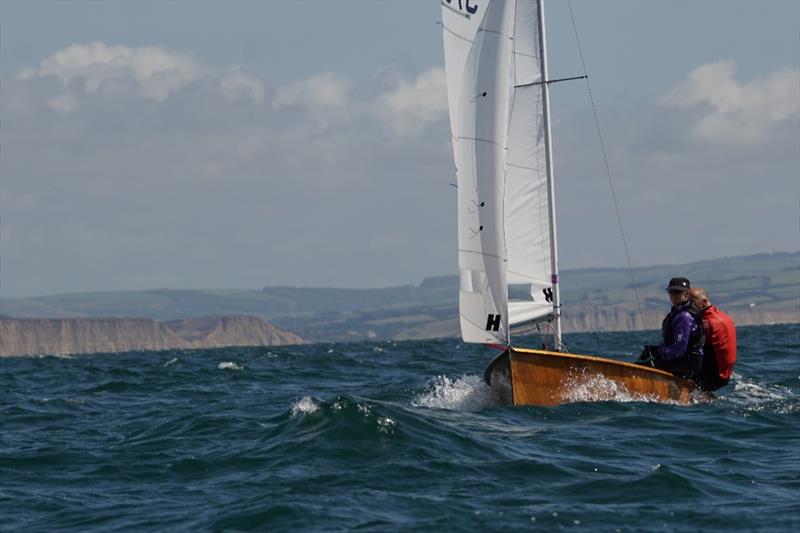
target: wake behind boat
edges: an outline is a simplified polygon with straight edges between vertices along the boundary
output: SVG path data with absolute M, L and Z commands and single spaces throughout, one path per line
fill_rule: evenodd
M 660 370 L 600 357 L 565 354 L 561 336 L 555 197 L 548 86 L 555 81 L 548 78 L 543 1 L 465 0 L 442 0 L 444 50 L 452 141 L 458 184 L 458 249 L 460 284 L 459 301 L 461 331 L 464 342 L 500 345 L 507 349 L 486 368 L 486 380 L 508 405 L 554 405 L 572 400 L 571 389 L 594 379 L 608 380 L 621 390 L 653 400 L 689 403 L 693 383 Z M 532 327 L 552 333 L 554 351 L 534 350 L 512 347 L 512 331 Z M 509 299 L 509 287 L 525 286 L 525 298 Z

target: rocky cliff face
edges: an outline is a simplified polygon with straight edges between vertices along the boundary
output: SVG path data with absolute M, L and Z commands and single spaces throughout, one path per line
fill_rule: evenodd
M 256 317 L 214 317 L 166 322 L 159 322 L 147 319 L 0 319 L 0 356 L 99 353 L 177 349 L 212 348 L 235 346 L 261 346 L 303 344 L 303 339 L 292 333 L 278 328 Z

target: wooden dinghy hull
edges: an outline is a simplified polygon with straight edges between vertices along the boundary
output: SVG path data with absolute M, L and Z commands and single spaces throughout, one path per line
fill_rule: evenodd
M 607 401 L 618 400 L 622 397 L 687 405 L 692 402 L 692 392 L 695 387 L 692 382 L 661 370 L 632 363 L 618 361 L 607 358 L 531 349 L 510 348 L 496 357 L 487 368 L 484 376 L 486 381 L 506 405 L 552 406 L 579 401 Z

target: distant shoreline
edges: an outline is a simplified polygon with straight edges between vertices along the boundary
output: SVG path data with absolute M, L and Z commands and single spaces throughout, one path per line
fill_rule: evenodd
M 122 320 L 146 319 L 171 324 L 164 331 L 151 324 L 151 333 L 140 332 L 139 339 L 152 337 L 152 346 L 185 346 L 187 332 L 175 334 L 181 320 L 204 320 L 198 317 L 244 316 L 256 317 L 280 329 L 293 332 L 307 342 L 353 342 L 369 340 L 399 340 L 455 337 L 459 335 L 459 278 L 455 275 L 426 277 L 420 284 L 369 289 L 347 289 L 271 286 L 249 290 L 182 290 L 166 289 L 68 294 L 18 299 L 0 298 L 0 316 L 9 319 L 64 319 L 107 320 L 111 317 Z M 628 331 L 658 329 L 669 305 L 664 289 L 667 280 L 678 275 L 688 277 L 694 286 L 708 289 L 713 303 L 732 316 L 738 325 L 758 325 L 776 323 L 800 323 L 800 252 L 782 252 L 708 260 L 678 265 L 660 265 L 634 268 L 635 284 L 628 269 L 601 268 L 560 271 L 563 332 Z M 541 291 L 531 291 L 529 286 L 511 285 L 508 297 L 515 299 L 542 298 Z M 99 346 L 114 335 L 97 329 L 95 342 L 90 335 L 83 340 L 64 340 L 77 346 Z M 38 339 L 30 341 L 38 349 L 63 342 L 41 331 Z M 248 339 L 248 332 L 260 330 L 254 325 L 229 340 L 251 345 L 265 341 Z M 132 335 L 125 346 L 135 346 L 137 336 Z
M 126 318 L 18 319 L 0 318 L 0 356 L 32 356 L 73 355 L 101 353 L 113 354 L 136 351 L 151 352 L 175 350 L 294 345 L 308 343 L 294 333 L 276 327 L 256 317 L 240 316 L 227 317 L 221 316 L 197 319 L 160 322 L 148 319 Z M 564 320 L 565 334 L 653 331 L 658 328 L 609 329 L 609 326 L 628 323 L 636 317 L 636 313 L 609 313 L 604 316 L 587 317 L 584 313 L 578 318 Z M 734 312 L 730 312 L 738 327 L 800 324 L 800 313 L 759 313 L 754 311 Z M 437 336 L 432 330 L 417 337 L 404 336 L 393 340 L 408 341 L 458 337 L 457 321 L 449 320 Z M 353 339 L 353 343 L 385 339 Z M 575 329 L 586 325 L 605 326 L 591 328 Z M 319 340 L 314 342 L 337 342 Z
M 158 351 L 176 349 L 196 349 L 241 346 L 268 346 L 304 344 L 304 340 L 295 334 L 281 329 L 265 322 L 257 317 L 234 316 L 230 317 L 209 317 L 197 319 L 160 322 L 148 319 L 125 318 L 29 319 L 0 318 L 0 356 L 72 355 L 94 353 L 120 353 L 134 351 Z

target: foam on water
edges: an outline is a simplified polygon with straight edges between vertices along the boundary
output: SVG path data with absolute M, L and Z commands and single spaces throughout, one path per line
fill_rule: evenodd
M 413 400 L 412 405 L 419 407 L 471 411 L 493 406 L 500 405 L 500 400 L 485 383 L 482 378 L 476 375 L 466 375 L 454 380 L 443 374 L 433 379 L 428 389 Z
M 53 354 L 40 354 L 36 356 L 38 359 L 46 358 L 71 359 L 75 357 L 71 354 L 64 354 L 57 353 Z
M 240 371 L 244 369 L 244 366 L 231 361 L 225 362 L 220 362 L 217 368 L 221 370 L 235 370 Z
M 65 405 L 81 405 L 86 404 L 84 400 L 76 398 L 64 397 L 66 398 L 43 398 L 38 402 L 44 404 L 55 402 Z
M 393 433 L 398 423 L 394 419 L 387 417 L 379 417 L 377 420 L 378 431 L 388 435 Z
M 656 400 L 653 396 L 630 392 L 625 386 L 610 379 L 601 374 L 595 374 L 590 376 L 573 376 L 565 383 L 565 388 L 568 392 L 566 398 L 568 402 L 592 402 L 605 401 L 628 402 L 653 402 L 658 401 L 662 403 L 677 404 L 677 402 Z
M 176 357 L 175 357 L 166 362 L 163 366 L 166 367 L 170 366 L 178 362 L 180 360 Z
M 291 413 L 294 417 L 299 414 L 308 414 L 316 412 L 319 408 L 319 406 L 310 396 L 305 396 L 298 401 L 293 403 L 291 409 Z
M 732 379 L 733 391 L 723 399 L 752 412 L 773 411 L 779 414 L 788 414 L 800 412 L 800 398 L 785 386 L 774 384 L 764 384 L 749 380 L 734 372 Z

